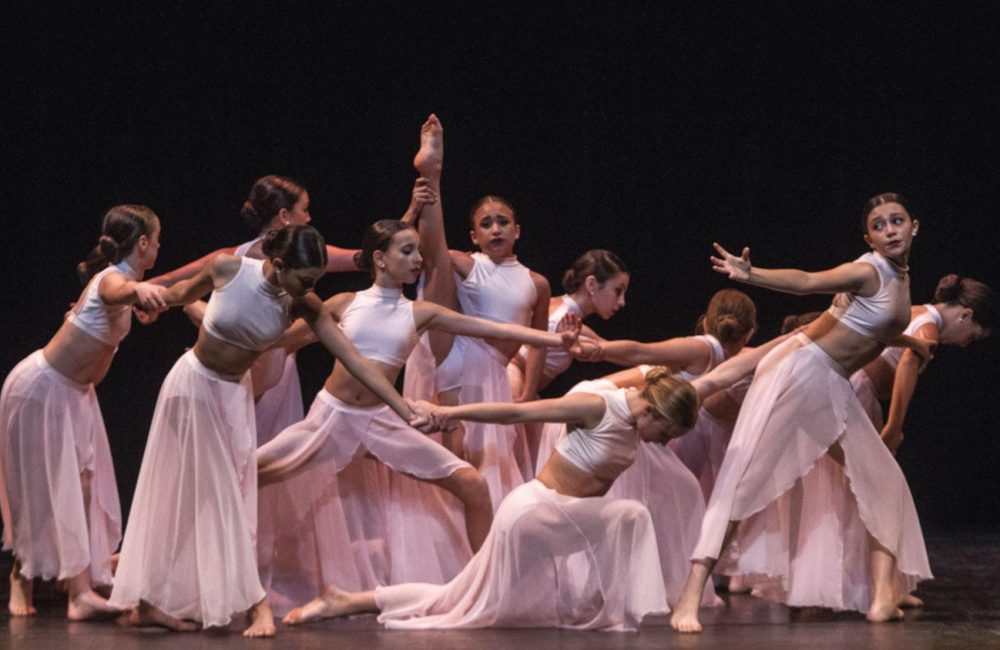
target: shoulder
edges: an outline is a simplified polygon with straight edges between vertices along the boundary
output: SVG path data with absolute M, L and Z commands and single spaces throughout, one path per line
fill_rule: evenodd
M 343 292 L 334 295 L 326 299 L 323 303 L 327 311 L 335 317 L 339 318 L 343 313 L 354 301 L 358 294 L 355 292 Z
M 551 294 L 550 284 L 546 278 L 537 272 L 529 270 L 529 276 L 539 295 L 544 295 L 547 301 Z
M 476 264 L 476 260 L 471 252 L 453 250 L 449 250 L 449 255 L 455 270 L 464 277 L 468 275 Z

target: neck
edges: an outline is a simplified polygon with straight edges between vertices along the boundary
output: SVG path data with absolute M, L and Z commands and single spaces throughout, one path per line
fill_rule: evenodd
M 380 271 L 376 273 L 376 275 L 372 286 L 381 287 L 379 288 L 402 290 L 403 283 L 393 278 L 386 273 Z
M 582 288 L 572 294 L 568 294 L 563 297 L 568 298 L 574 302 L 579 306 L 582 316 L 585 317 L 590 315 L 596 312 L 593 302 L 586 290 Z
M 145 268 L 138 256 L 137 252 L 133 252 L 121 261 L 119 264 L 123 264 L 127 266 L 131 273 L 137 280 L 141 280 L 144 274 Z

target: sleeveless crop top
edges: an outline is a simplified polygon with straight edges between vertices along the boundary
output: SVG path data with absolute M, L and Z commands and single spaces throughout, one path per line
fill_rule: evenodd
M 550 381 L 564 372 L 571 365 L 573 358 L 571 354 L 563 348 L 549 347 L 546 352 L 545 365 L 542 371 L 542 375 L 546 380 Z M 548 332 L 555 332 L 560 321 L 569 311 L 582 317 L 582 311 L 578 304 L 569 295 L 562 295 L 562 304 L 549 314 L 548 321 Z M 521 346 L 517 354 L 526 363 L 529 346 Z
M 413 302 L 403 296 L 400 289 L 374 286 L 358 293 L 341 317 L 339 326 L 359 351 L 367 358 L 399 367 L 403 366 L 418 340 L 414 318 Z
M 576 467 L 600 479 L 612 480 L 633 463 L 639 438 L 630 417 L 626 399 L 627 389 L 602 390 L 598 385 L 592 387 L 597 390 L 574 391 L 570 392 L 594 392 L 604 399 L 606 407 L 604 415 L 598 426 L 592 429 L 571 429 L 558 441 L 556 448 L 559 453 Z
M 290 323 L 289 310 L 293 299 L 284 291 L 271 285 L 264 276 L 263 269 L 264 261 L 240 257 L 241 265 L 235 276 L 225 285 L 215 289 L 209 301 L 202 324 L 206 331 L 214 337 L 242 349 L 258 352 L 265 350 L 280 337 Z
M 906 327 L 910 317 L 910 302 L 909 277 L 906 271 L 898 268 L 878 253 L 870 252 L 858 258 L 855 262 L 868 263 L 874 267 L 880 278 L 880 287 L 874 296 L 865 297 L 845 292 L 836 295 L 828 312 L 847 327 L 869 338 L 883 343 L 893 339 Z
M 495 321 L 530 325 L 533 307 L 537 299 L 537 292 L 529 270 L 513 257 L 505 259 L 498 263 L 493 262 L 487 255 L 478 252 L 472 254 L 474 265 L 468 276 L 463 281 L 459 276 L 456 283 L 459 302 L 463 313 Z
M 83 297 L 66 318 L 83 332 L 112 347 L 117 347 L 131 329 L 131 305 L 107 305 L 101 299 L 99 293 L 99 284 L 106 275 L 112 273 L 121 273 L 131 280 L 139 280 L 139 275 L 124 261 L 114 265 L 110 265 L 93 276 L 88 284 Z
M 725 359 L 725 354 L 721 344 L 713 335 L 697 335 L 690 338 L 704 342 L 710 347 L 710 359 L 708 364 L 702 373 L 696 374 L 682 370 L 675 373 L 678 377 L 690 382 L 702 374 L 706 373 L 714 368 Z
M 914 318 L 904 330 L 904 334 L 912 335 L 924 325 L 931 323 L 935 325 L 939 331 L 942 327 L 943 321 L 939 311 L 932 304 L 927 304 L 925 311 Z M 894 347 L 886 347 L 881 356 L 894 368 L 897 367 L 905 348 L 892 346 Z
M 254 239 L 247 242 L 245 242 L 237 247 L 232 255 L 239 257 L 245 257 L 252 247 L 263 240 L 263 234 Z

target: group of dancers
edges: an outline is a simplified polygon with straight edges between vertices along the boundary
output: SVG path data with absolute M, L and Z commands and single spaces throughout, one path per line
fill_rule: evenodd
M 117 205 L 104 216 L 98 247 L 79 268 L 86 286 L 53 338 L 9 372 L 0 399 L 0 488 L 5 548 L 14 551 L 9 609 L 13 616 L 34 615 L 33 580 L 64 581 L 71 621 L 124 614 L 132 624 L 187 630 L 225 625 L 247 611 L 246 637 L 275 635 L 274 611 L 288 624 L 371 611 L 390 629 L 525 626 L 635 631 L 646 614 L 669 614 L 680 632 L 698 632 L 700 608 L 720 605 L 713 579 L 792 606 L 861 611 L 873 622 L 899 619 L 903 607 L 921 605 L 912 592 L 931 572 L 910 490 L 894 457 L 918 376 L 937 344 L 965 345 L 989 335 L 998 314 L 994 293 L 982 283 L 952 274 L 942 279 L 932 302 L 911 308 L 908 264 L 919 223 L 899 194 L 879 194 L 865 205 L 862 227 L 869 252 L 852 262 L 820 272 L 755 267 L 746 248 L 737 256 L 716 243 L 713 269 L 740 283 L 797 294 L 836 294 L 829 311 L 789 319 L 788 332 L 752 348 L 757 309 L 747 294 L 728 288 L 713 296 L 695 334 L 651 343 L 604 339 L 580 321 L 593 314 L 607 320 L 624 305 L 630 277 L 623 260 L 607 250 L 589 250 L 564 274 L 564 295 L 552 298 L 548 280 L 519 263 L 513 251 L 521 230 L 515 212 L 501 197 L 485 196 L 470 212 L 471 254 L 448 249 L 442 209 L 443 128 L 433 115 L 422 125 L 412 200 L 401 220 L 380 220 L 367 229 L 358 250 L 330 247 L 310 222 L 308 191 L 288 178 L 267 175 L 254 183 L 242 215 L 260 236 L 238 247 L 219 250 L 169 273 L 144 281 L 159 252 L 160 220 L 147 206 Z M 181 304 L 198 328 L 197 342 L 174 364 L 159 393 L 124 536 L 111 454 L 94 387 L 103 379 L 134 318 L 151 325 L 160 311 Z M 317 340 L 336 357 L 330 375 L 305 414 L 294 353 Z M 537 395 L 575 359 L 621 364 L 623 371 L 579 384 L 557 400 Z M 321 300 L 312 289 L 324 272 L 369 271 L 372 287 Z M 404 298 L 401 287 L 419 281 L 419 300 Z M 405 365 L 404 398 L 394 386 Z

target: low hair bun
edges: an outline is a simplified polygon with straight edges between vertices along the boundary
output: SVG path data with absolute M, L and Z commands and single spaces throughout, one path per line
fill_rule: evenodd
M 664 366 L 653 366 L 646 372 L 644 377 L 647 384 L 653 384 L 665 378 L 672 376 L 672 373 L 670 369 Z
M 942 302 L 947 303 L 954 302 L 959 296 L 961 292 L 962 282 L 962 278 L 956 274 L 948 274 L 940 279 L 937 285 L 934 296 L 935 302 Z

